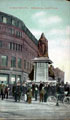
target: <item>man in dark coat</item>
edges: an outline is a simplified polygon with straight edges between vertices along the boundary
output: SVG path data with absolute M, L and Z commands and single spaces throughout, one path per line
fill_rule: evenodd
M 36 85 L 35 90 L 35 101 L 37 101 L 38 93 L 38 87 Z
M 15 101 L 16 103 L 18 99 L 20 102 L 20 100 L 22 88 L 21 90 L 20 82 L 19 84 L 18 82 L 16 87 L 15 85 L 14 94 Z
M 0 87 L 1 93 L 1 95 L 2 101 L 5 97 L 5 86 L 2 80 Z
M 46 102 L 48 97 L 48 84 L 46 84 L 46 86 L 44 88 L 45 92 L 44 97 L 44 102 Z

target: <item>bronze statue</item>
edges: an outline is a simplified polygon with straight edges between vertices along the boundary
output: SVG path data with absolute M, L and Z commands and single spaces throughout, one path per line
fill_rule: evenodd
M 51 65 L 50 65 L 49 70 L 48 74 L 49 72 L 49 77 L 53 77 L 51 78 L 55 79 L 55 76 L 54 67 Z
M 38 45 L 38 56 L 41 57 L 48 57 L 48 42 L 44 35 L 44 34 L 43 32 L 39 40 Z

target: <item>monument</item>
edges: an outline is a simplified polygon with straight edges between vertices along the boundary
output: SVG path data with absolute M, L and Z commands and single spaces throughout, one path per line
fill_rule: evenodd
M 47 65 L 52 64 L 52 61 L 49 59 L 48 54 L 48 41 L 45 37 L 43 32 L 39 40 L 38 45 L 38 57 L 37 57 L 33 59 L 34 65 L 34 81 L 37 82 L 41 82 L 39 81 L 43 82 L 47 82 L 48 80 L 48 70 L 49 66 Z
M 43 32 L 39 40 L 38 45 L 38 57 L 48 57 L 48 41 L 45 37 L 44 33 Z

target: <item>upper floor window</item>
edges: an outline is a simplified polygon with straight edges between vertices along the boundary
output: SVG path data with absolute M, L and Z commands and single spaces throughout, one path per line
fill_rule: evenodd
M 13 28 L 12 30 L 12 34 L 14 35 L 15 34 L 15 30 Z
M 7 66 L 8 64 L 8 56 L 1 56 L 1 62 L 2 60 L 1 64 L 2 63 L 1 65 L 3 66 Z
M 7 18 L 5 17 L 3 17 L 3 23 L 7 23 Z
M 22 32 L 16 31 L 16 37 L 22 38 Z
M 0 49 L 2 46 L 2 41 L 0 41 Z
M 21 28 L 21 24 L 18 20 L 17 23 L 17 24 L 19 28 Z
M 11 49 L 13 49 L 13 45 L 10 41 L 9 45 L 9 49 L 13 50 Z
M 15 25 L 15 20 L 12 19 L 12 25 Z
M 0 28 L 1 30 L 1 25 Z
M 21 58 L 18 58 L 18 68 L 21 68 Z
M 26 69 L 26 60 L 24 60 L 24 69 Z
M 22 51 L 22 45 L 15 43 L 10 42 L 9 45 L 9 49 L 18 51 Z
M 8 30 L 9 34 L 12 34 L 12 28 L 9 28 Z
M 20 32 L 18 31 L 16 31 L 16 36 L 19 37 L 20 37 Z
M 12 56 L 11 63 L 11 67 L 16 67 L 16 57 Z
M 15 34 L 15 30 L 11 28 L 8 28 L 8 32 L 9 34 L 14 35 Z
M 22 52 L 22 45 L 20 45 L 20 49 Z
M 20 32 L 20 36 L 22 39 L 22 32 Z
M 16 46 L 15 42 L 14 44 L 13 42 L 13 50 L 15 50 Z

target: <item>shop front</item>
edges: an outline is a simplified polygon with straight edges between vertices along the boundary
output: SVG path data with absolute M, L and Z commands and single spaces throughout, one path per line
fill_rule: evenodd
M 4 84 L 8 84 L 9 76 L 10 75 L 4 74 L 0 74 L 0 83 L 1 85 L 2 80 Z

